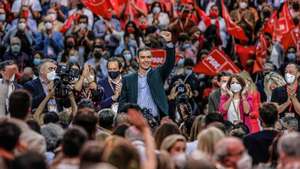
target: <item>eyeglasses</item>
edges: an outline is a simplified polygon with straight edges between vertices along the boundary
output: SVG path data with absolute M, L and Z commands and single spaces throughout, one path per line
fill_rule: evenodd
M 56 67 L 49 67 L 48 70 L 51 71 L 56 71 Z

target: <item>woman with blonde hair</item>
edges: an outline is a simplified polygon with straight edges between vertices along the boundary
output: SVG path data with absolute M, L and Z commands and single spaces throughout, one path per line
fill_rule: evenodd
M 245 80 L 246 84 L 247 90 L 248 95 L 252 97 L 252 102 L 253 108 L 249 115 L 250 119 L 250 125 L 251 127 L 248 126 L 250 131 L 250 133 L 254 133 L 260 131 L 260 127 L 258 117 L 259 119 L 259 109 L 261 101 L 261 99 L 259 91 L 257 89 L 255 84 L 252 79 L 250 75 L 247 71 L 243 71 L 240 73 L 240 77 L 241 77 Z
M 215 149 L 214 148 L 216 143 L 221 139 L 225 137 L 225 134 L 219 129 L 215 127 L 210 127 L 208 128 L 203 130 L 199 133 L 198 138 L 198 150 L 202 153 L 206 154 L 207 156 L 212 157 L 215 151 Z
M 286 84 L 286 83 L 283 77 L 278 73 L 274 72 L 271 72 L 267 74 L 264 78 L 264 91 L 266 95 L 267 99 L 267 102 L 270 102 L 271 101 L 272 91 L 273 89 L 287 85 Z

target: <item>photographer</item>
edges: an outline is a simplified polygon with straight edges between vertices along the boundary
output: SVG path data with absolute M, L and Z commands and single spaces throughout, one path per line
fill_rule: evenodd
M 0 72 L 2 77 L 0 80 L 0 117 L 7 115 L 8 105 L 8 99 L 11 93 L 16 89 L 21 88 L 21 86 L 15 82 L 15 74 L 17 73 L 18 69 L 18 68 L 14 61 L 10 60 L 6 60 L 8 61 L 1 62 L 0 65 Z
M 98 110 L 100 109 L 100 99 L 102 96 L 103 91 L 102 90 L 97 84 L 96 81 L 96 74 L 95 69 L 93 69 L 91 65 L 85 64 L 81 75 L 74 87 L 75 94 L 75 98 L 77 102 L 78 102 L 83 99 L 87 99 L 91 100 L 94 104 L 95 109 Z
M 193 98 L 193 94 L 191 88 L 189 84 L 185 84 L 180 78 L 179 80 L 175 81 L 172 86 L 174 86 L 171 90 L 171 91 L 168 97 L 169 101 L 170 114 L 170 118 L 176 122 L 176 123 L 181 124 L 181 122 L 183 122 L 192 115 L 196 114 L 197 109 L 197 105 L 194 99 Z

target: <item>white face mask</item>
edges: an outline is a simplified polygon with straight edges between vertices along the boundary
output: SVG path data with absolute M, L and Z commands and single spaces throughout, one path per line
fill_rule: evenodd
M 57 19 L 57 15 L 53 13 L 54 14 L 49 14 L 51 17 L 53 21 Z
M 26 24 L 24 23 L 19 23 L 18 26 L 19 30 L 25 30 Z
M 52 23 L 48 22 L 45 23 L 45 28 L 48 30 L 52 29 L 53 26 Z
M 288 84 L 290 84 L 294 83 L 294 82 L 296 78 L 296 76 L 289 73 L 286 73 L 285 75 L 285 79 Z
M 55 71 L 50 71 L 52 72 L 47 73 L 47 78 L 49 81 L 53 81 L 55 79 L 56 73 Z
M 154 7 L 153 9 L 153 13 L 156 14 L 160 12 L 161 11 L 160 7 Z
M 230 90 L 235 93 L 236 93 L 240 92 L 242 88 L 240 84 L 236 83 L 234 83 L 230 85 Z
M 181 153 L 174 155 L 172 158 L 172 159 L 174 162 L 176 166 L 176 168 L 183 169 L 186 163 L 187 158 L 185 154 L 186 153 Z
M 244 153 L 240 159 L 238 160 L 237 165 L 237 169 L 252 169 L 252 159 L 249 155 L 248 153 Z
M 241 9 L 244 9 L 248 7 L 248 4 L 245 2 L 240 2 L 239 5 Z
M 80 29 L 84 29 L 88 26 L 84 23 L 80 23 L 82 24 L 79 24 Z

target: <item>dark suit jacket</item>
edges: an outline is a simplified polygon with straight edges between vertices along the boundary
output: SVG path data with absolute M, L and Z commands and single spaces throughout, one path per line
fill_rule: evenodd
M 155 69 L 150 69 L 150 70 L 147 75 L 147 80 L 150 90 L 152 97 L 160 112 L 161 116 L 165 116 L 168 115 L 168 103 L 166 93 L 165 95 L 164 84 L 165 80 L 167 79 L 173 68 L 175 63 L 175 49 L 173 48 L 168 48 L 167 46 L 166 51 L 167 51 L 167 55 L 165 63 L 161 66 Z M 125 103 L 137 103 L 138 91 L 138 75 L 137 73 L 133 73 L 124 77 L 123 79 L 121 95 L 119 98 L 119 105 L 120 109 Z
M 209 95 L 208 100 L 208 112 L 211 113 L 218 112 L 219 108 L 220 101 L 221 95 L 221 89 L 218 89 L 216 90 L 212 93 Z
M 268 162 L 270 154 L 269 153 L 269 147 L 272 143 L 274 138 L 277 136 L 278 132 L 274 130 L 265 130 L 255 133 L 249 135 L 244 138 L 244 144 L 246 147 L 250 156 L 251 156 L 253 160 L 253 164 L 257 164 L 262 162 L 264 163 Z
M 110 85 L 108 79 L 108 77 L 106 77 L 106 78 L 100 81 L 99 80 L 99 84 L 103 89 L 104 90 L 103 95 L 101 99 L 100 104 L 101 108 L 107 108 L 111 107 L 111 106 L 113 102 L 112 97 L 114 94 L 113 90 Z
M 44 91 L 43 87 L 39 78 L 32 80 L 24 84 L 24 88 L 29 91 L 32 95 L 32 109 L 34 109 L 38 107 L 39 105 L 43 100 L 46 96 L 45 92 Z

